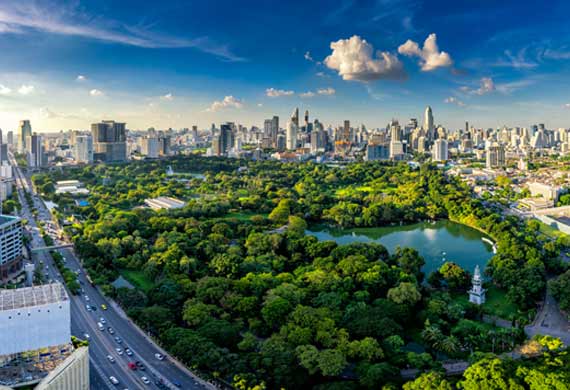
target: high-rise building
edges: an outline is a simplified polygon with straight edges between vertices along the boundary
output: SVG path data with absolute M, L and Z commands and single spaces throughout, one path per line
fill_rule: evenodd
M 506 162 L 505 155 L 505 150 L 504 146 L 499 144 L 495 142 L 488 146 L 486 152 L 486 168 L 491 169 L 504 167 Z
M 299 110 L 300 109 L 296 108 L 292 115 L 291 120 L 292 124 L 293 122 L 298 130 L 299 127 Z
M 149 158 L 159 158 L 159 141 L 157 137 L 146 136 L 141 139 L 141 154 Z
M 94 154 L 94 159 L 100 160 L 106 162 L 121 162 L 127 160 L 126 143 L 126 124 L 113 121 L 101 121 L 103 122 L 91 124 L 91 129 L 93 138 Z
M 448 141 L 440 138 L 441 139 L 437 139 L 434 143 L 432 153 L 433 151 L 433 161 L 439 162 L 443 162 L 448 160 Z
M 32 135 L 32 131 L 30 121 L 28 120 L 21 120 L 19 124 L 19 133 L 18 152 L 20 153 L 24 153 L 28 151 L 29 145 L 27 145 L 27 139 Z
M 289 121 L 287 124 L 286 135 L 286 149 L 291 150 L 295 150 L 297 147 L 297 137 L 298 127 L 293 121 Z
M 85 163 L 93 163 L 93 137 L 90 135 L 75 135 L 75 142 L 73 147 L 74 157 L 76 162 Z
M 397 120 L 393 120 L 390 124 L 390 133 L 391 141 L 401 141 L 402 139 L 401 129 L 399 124 Z
M 234 145 L 235 137 L 233 130 L 233 123 L 227 122 L 221 125 L 220 131 L 221 153 L 224 154 L 228 153 Z
M 23 266 L 22 256 L 23 236 L 21 220 L 20 218 L 6 215 L 0 215 L 0 280 L 5 281 L 17 274 L 22 270 Z
M 7 136 L 7 143 L 8 145 L 12 145 L 14 144 L 13 135 L 13 131 L 8 131 Z
M 304 117 L 304 121 L 305 131 L 309 131 L 310 124 L 309 119 L 309 111 L 307 110 L 306 109 Z
M 430 106 L 427 106 L 425 111 L 424 122 L 424 129 L 426 133 L 426 135 L 429 141 L 432 141 L 434 138 L 434 120 L 432 110 Z
M 26 141 L 26 145 L 28 149 L 27 153 L 28 165 L 30 167 L 38 168 L 44 166 L 47 161 L 45 161 L 45 156 L 42 138 L 42 136 L 35 133 L 32 135 L 27 137 Z

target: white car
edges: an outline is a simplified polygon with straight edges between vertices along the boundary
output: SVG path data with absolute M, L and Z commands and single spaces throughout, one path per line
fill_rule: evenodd
M 119 383 L 119 382 L 116 377 L 112 376 L 110 376 L 109 379 L 113 385 L 118 385 Z
M 133 354 L 133 353 L 129 348 L 125 348 L 125 352 L 128 356 L 132 356 Z
M 123 350 L 121 348 L 117 348 L 115 349 L 116 351 L 119 355 L 123 355 Z
M 155 353 L 155 355 L 154 355 L 156 359 L 161 360 L 161 361 L 164 360 L 164 355 L 163 355 L 159 353 Z
M 85 299 L 88 303 L 90 300 L 89 296 L 85 295 Z
M 112 363 L 115 363 L 115 358 L 114 360 L 113 356 L 109 355 L 107 355 L 107 359 Z
M 91 313 L 92 309 L 90 305 L 86 305 L 86 309 L 89 313 L 90 311 Z
M 101 317 L 100 320 L 100 321 L 102 324 L 106 324 L 106 322 L 105 318 Z
M 84 336 L 86 340 L 89 340 L 90 339 L 90 335 L 88 333 L 84 333 Z
M 142 378 L 141 376 L 141 381 L 145 384 L 147 385 L 150 384 L 150 380 L 147 377 L 143 376 Z

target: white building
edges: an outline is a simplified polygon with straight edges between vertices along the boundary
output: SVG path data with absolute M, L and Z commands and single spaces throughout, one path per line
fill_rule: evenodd
M 76 162 L 85 163 L 93 163 L 93 139 L 91 135 L 75 135 L 74 152 L 74 158 Z
M 448 160 L 448 144 L 447 140 L 443 139 L 437 139 L 434 144 L 432 152 L 433 154 L 433 161 L 442 162 L 444 162 Z
M 158 197 L 151 199 L 145 199 L 145 204 L 154 210 L 167 209 L 175 209 L 182 208 L 187 204 L 180 200 L 170 197 Z
M 0 290 L 0 355 L 6 355 L 35 350 L 52 346 L 68 344 L 71 340 L 70 321 L 70 300 L 62 284 L 55 283 L 38 286 L 13 289 Z
M 21 218 L 17 217 L 5 215 L 0 215 L 0 280 L 7 280 L 16 273 L 22 270 L 23 265 L 22 260 L 22 249 L 23 243 L 22 234 L 23 236 Z M 1 331 L 1 323 L 0 325 L 0 333 Z
M 148 157 L 149 158 L 158 158 L 159 156 L 159 142 L 158 138 L 154 137 L 143 137 L 141 140 L 141 154 Z
M 541 197 L 547 200 L 551 200 L 555 202 L 557 201 L 562 189 L 558 186 L 549 185 L 537 182 L 528 182 L 528 188 L 530 192 L 532 197 Z
M 424 124 L 424 129 L 427 136 L 428 140 L 433 140 L 434 136 L 434 120 L 432 110 L 430 106 L 427 106 L 425 111 Z
M 296 124 L 292 121 L 287 122 L 286 135 L 286 149 L 291 150 L 295 150 L 297 147 L 297 133 L 298 129 Z

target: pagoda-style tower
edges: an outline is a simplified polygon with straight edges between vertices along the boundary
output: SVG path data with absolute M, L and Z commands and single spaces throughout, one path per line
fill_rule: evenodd
M 472 279 L 472 283 L 473 285 L 471 290 L 469 290 L 469 301 L 478 305 L 485 303 L 486 298 L 485 293 L 486 295 L 486 290 L 482 288 L 482 283 L 480 271 L 478 264 L 475 268 L 474 275 Z

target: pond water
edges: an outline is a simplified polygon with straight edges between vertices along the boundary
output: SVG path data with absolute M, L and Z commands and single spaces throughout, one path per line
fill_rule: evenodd
M 493 246 L 481 239 L 489 237 L 478 231 L 465 225 L 445 220 L 432 223 L 426 222 L 409 225 L 385 227 L 344 229 L 318 228 L 314 227 L 305 233 L 316 236 L 319 240 L 333 240 L 340 244 L 346 244 L 354 242 L 374 242 L 382 244 L 392 253 L 397 246 L 404 247 L 411 247 L 417 250 L 424 259 L 426 263 L 422 269 L 426 276 L 438 269 L 447 261 L 455 262 L 464 269 L 472 273 L 477 264 L 483 270 L 488 261 L 493 255 Z

